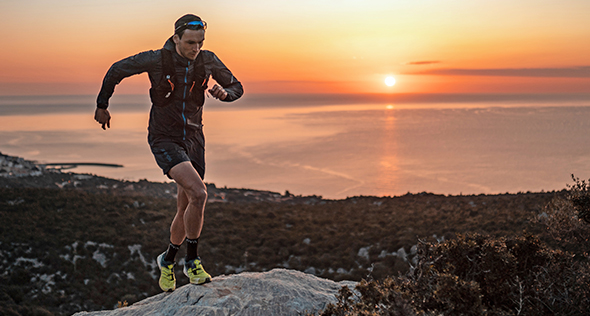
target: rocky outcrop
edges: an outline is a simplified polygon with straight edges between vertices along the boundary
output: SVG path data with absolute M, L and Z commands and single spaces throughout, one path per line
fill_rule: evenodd
M 41 166 L 37 165 L 35 162 L 31 161 L 18 157 L 5 155 L 0 152 L 0 177 L 9 178 L 14 178 L 30 176 L 39 176 L 43 174 L 44 170 Z
M 336 282 L 320 278 L 297 271 L 282 269 L 275 269 L 268 272 L 260 273 L 244 273 L 213 278 L 212 282 L 201 286 L 186 285 L 170 293 L 162 293 L 136 303 L 128 307 L 119 308 L 111 311 L 89 312 L 80 312 L 73 316 L 136 316 L 157 315 L 165 316 L 202 315 L 220 316 L 225 315 L 238 315 L 242 316 L 251 315 L 261 316 L 282 315 L 304 315 L 308 313 L 316 313 L 326 307 L 328 303 L 336 303 L 336 296 L 342 285 L 353 289 L 356 283 L 349 281 Z

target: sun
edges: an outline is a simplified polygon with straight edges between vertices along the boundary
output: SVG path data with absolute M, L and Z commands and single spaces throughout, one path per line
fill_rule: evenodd
M 394 85 L 395 85 L 396 81 L 396 79 L 392 76 L 387 76 L 384 81 L 386 85 L 390 87 Z

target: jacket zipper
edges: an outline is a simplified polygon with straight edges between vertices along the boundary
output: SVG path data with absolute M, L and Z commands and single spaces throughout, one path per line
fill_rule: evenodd
M 183 98 L 183 107 L 182 111 L 183 125 L 183 140 L 186 140 L 186 129 L 187 121 L 185 113 L 186 105 L 187 86 L 188 82 L 188 73 L 190 65 L 190 61 L 189 61 L 187 66 L 185 69 L 184 85 Z

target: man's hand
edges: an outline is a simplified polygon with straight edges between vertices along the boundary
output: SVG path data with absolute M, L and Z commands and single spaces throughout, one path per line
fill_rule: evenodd
M 95 112 L 95 114 L 94 119 L 100 124 L 102 124 L 102 130 L 106 130 L 105 126 L 109 128 L 110 128 L 110 124 L 111 116 L 107 109 L 97 108 Z
M 218 84 L 215 84 L 212 88 L 207 91 L 214 97 L 220 100 L 224 100 L 227 96 L 228 94 L 226 90 Z

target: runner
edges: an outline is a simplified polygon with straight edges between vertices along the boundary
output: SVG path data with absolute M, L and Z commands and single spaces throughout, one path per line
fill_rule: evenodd
M 206 22 L 196 15 L 186 14 L 175 22 L 173 36 L 168 39 L 162 49 L 140 53 L 117 62 L 112 65 L 105 76 L 97 100 L 97 106 L 94 119 L 105 129 L 110 127 L 110 114 L 107 109 L 109 99 L 113 95 L 115 87 L 122 79 L 140 73 L 147 72 L 151 83 L 150 96 L 152 104 L 148 129 L 148 141 L 157 163 L 166 175 L 177 183 L 178 192 L 177 203 L 177 211 L 170 228 L 170 242 L 167 250 L 156 259 L 161 271 L 159 285 L 163 291 L 173 291 L 176 287 L 174 268 L 176 252 L 186 238 L 187 244 L 184 272 L 192 284 L 203 284 L 211 281 L 211 276 L 204 270 L 198 252 L 198 243 L 203 225 L 205 204 L 207 199 L 207 190 L 203 180 L 205 171 L 204 140 L 202 120 L 202 111 L 206 93 L 217 99 L 227 102 L 234 101 L 241 97 L 243 93 L 242 85 L 212 51 L 201 50 L 205 38 Z M 210 76 L 218 83 L 207 90 Z

